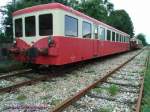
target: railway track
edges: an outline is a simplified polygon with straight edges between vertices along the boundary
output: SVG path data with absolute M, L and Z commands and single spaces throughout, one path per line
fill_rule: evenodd
M 78 64 L 78 66 L 71 66 L 69 67 L 67 66 L 63 69 L 65 69 L 67 68 L 66 72 L 65 70 L 62 69 L 64 68 L 56 69 L 55 67 L 53 72 L 53 68 L 51 73 L 43 73 L 45 74 L 49 74 L 47 77 L 46 75 L 41 77 L 35 78 L 34 78 L 31 80 L 30 80 L 19 82 L 16 84 L 14 84 L 10 86 L 4 87 L 5 88 L 0 87 L 0 92 L 9 92 L 18 88 L 26 85 L 30 85 L 38 82 L 44 80 L 57 76 L 60 76 L 57 74 L 61 74 L 62 77 L 62 74 L 66 74 L 62 72 L 64 72 L 68 73 L 75 69 L 81 68 L 80 67 L 81 65 L 84 66 L 91 62 L 90 61 L 84 64 Z M 18 77 L 22 77 L 33 78 L 29 75 L 26 75 L 32 73 L 32 69 L 26 69 L 24 70 L 16 71 L 2 75 L 0 75 L 0 80 L 3 80 L 15 77 L 17 76 Z M 12 79 L 12 83 L 13 81 L 15 79 Z M 44 74 L 42 73 L 44 72 L 40 73 L 40 74 Z M 110 57 L 113 58 L 113 57 L 114 56 Z
M 99 109 L 93 109 L 96 108 L 93 104 L 94 101 L 99 101 L 101 102 L 97 102 L 99 106 L 99 108 L 104 106 L 104 105 L 100 103 L 103 102 L 104 104 L 108 104 L 112 106 L 112 107 L 115 112 L 118 112 L 117 109 L 122 109 L 122 111 L 130 111 L 130 109 L 133 111 L 139 112 L 142 95 L 143 89 L 143 84 L 144 80 L 142 75 L 139 75 L 139 72 L 136 73 L 134 69 L 131 69 L 133 67 L 128 64 L 133 62 L 131 61 L 143 51 L 140 51 L 135 55 L 119 66 L 113 70 L 106 74 L 106 75 L 87 87 L 83 89 L 71 97 L 56 105 L 56 107 L 51 110 L 48 111 L 53 112 L 59 112 L 63 111 L 68 112 L 80 112 L 78 111 L 85 112 L 98 112 L 102 110 L 102 107 L 99 111 Z M 134 66 L 138 68 L 138 67 L 142 67 L 142 65 L 135 64 Z M 127 68 L 130 68 L 130 71 L 126 71 L 129 69 Z M 115 92 L 119 92 L 118 94 Z M 126 98 L 122 97 L 125 96 Z M 110 91 L 110 93 L 107 92 Z M 114 105 L 115 108 L 113 108 Z M 120 104 L 120 108 L 119 106 Z
M 38 82 L 46 80 L 53 77 L 54 77 L 58 76 L 55 74 L 47 75 L 49 74 L 45 75 L 46 74 L 42 75 L 37 74 L 35 75 L 36 74 L 31 75 L 32 73 L 32 69 L 27 69 L 25 70 L 16 71 L 14 72 L 9 74 L 5 74 L 0 76 L 0 81 L 4 80 L 12 82 L 16 82 L 14 81 L 16 77 L 17 78 L 19 79 L 21 77 L 25 78 L 25 80 L 17 82 L 17 83 L 12 84 L 8 84 L 8 86 L 2 87 L 0 87 L 0 93 L 9 92 L 10 92 L 17 89 L 18 88 L 22 87 L 23 86 L 34 84 L 36 84 Z
M 33 78 L 30 76 L 30 73 L 32 73 L 32 69 L 27 69 L 25 70 L 15 71 L 11 73 L 5 74 L 0 76 L 0 80 L 12 78 L 17 76 L 20 77 L 24 77 L 31 78 L 33 79 L 31 80 L 24 81 L 20 82 L 15 83 L 17 84 L 12 84 L 11 86 L 3 87 L 4 88 L 0 87 L 0 93 L 3 92 L 9 92 L 17 89 L 18 88 L 22 87 L 22 86 L 34 84 L 43 80 L 44 80 L 58 76 L 60 76 L 57 74 L 62 74 L 60 75 L 64 74 L 62 68 L 61 70 L 57 70 L 57 71 L 61 71 L 61 73 L 57 72 L 59 73 L 51 73 L 48 75 L 42 76 L 35 78 Z M 67 69 L 67 73 L 68 72 L 70 71 L 71 73 L 72 69 L 80 68 L 78 67 L 74 66 L 76 67 L 69 67 L 71 68 Z M 14 80 L 13 78 L 12 81 Z M 68 68 L 68 66 L 66 67 Z M 46 74 L 45 72 L 44 74 Z M 29 75 L 27 75 L 28 73 Z
M 144 86 L 144 77 L 141 82 L 140 92 L 139 95 L 136 106 L 136 112 L 140 112 L 140 110 L 142 99 L 143 92 Z M 150 56 L 148 55 L 146 59 L 145 64 L 146 68 L 144 75 L 146 74 L 146 70 L 148 69 L 148 67 L 150 60 Z M 148 54 L 150 52 L 149 50 Z
M 16 90 L 14 91 L 9 93 L 3 94 L 2 94 L 1 98 L 5 101 L 1 101 L 0 111 L 1 109 L 1 111 L 7 109 L 5 108 L 10 108 L 10 105 L 14 104 L 15 101 L 17 105 L 12 106 L 12 108 L 14 108 L 20 106 L 23 110 L 27 110 L 22 107 L 27 106 L 29 106 L 29 111 L 33 105 L 37 111 L 38 109 L 38 104 L 46 106 L 44 110 L 47 111 L 49 109 L 53 110 L 52 109 L 58 102 L 62 101 L 71 96 L 72 96 L 78 91 L 90 84 L 94 81 L 98 79 L 98 77 L 102 77 L 106 74 L 105 73 L 113 69 L 129 58 L 134 55 L 137 51 L 136 50 L 135 52 L 128 54 L 124 56 L 123 54 L 120 58 L 120 59 L 116 57 L 108 60 L 108 65 L 107 63 L 107 59 L 100 62 L 102 64 L 98 64 L 92 63 L 92 67 L 90 61 L 88 67 L 86 62 L 85 64 L 86 66 L 85 68 L 80 70 L 80 69 L 77 68 L 81 68 L 81 65 L 78 67 L 74 66 L 70 68 L 63 68 L 66 69 L 62 72 L 61 68 L 51 72 L 48 72 L 50 76 L 50 74 L 55 74 L 55 72 L 56 71 L 58 71 L 56 77 L 58 76 L 58 78 L 54 78 L 54 76 L 51 77 L 53 78 L 47 77 L 46 80 L 44 82 L 40 80 L 39 80 L 36 82 L 33 81 L 33 83 L 28 80 L 29 82 L 24 85 L 16 87 L 7 87 L 9 88 L 3 91 L 4 92 L 8 92 L 12 90 Z M 25 103 L 24 104 L 20 103 L 19 99 L 17 98 L 23 95 L 25 95 L 27 99 L 21 101 Z M 26 73 L 26 76 L 27 78 L 33 75 L 33 76 L 37 76 L 34 78 L 37 78 L 38 74 L 34 74 L 36 73 L 27 75 Z M 87 81 L 86 81 L 85 85 L 82 79 L 86 79 Z M 81 85 L 81 87 L 75 84 L 78 83 Z M 94 73 L 95 74 L 93 78 L 93 75 L 92 77 L 90 76 Z M 29 102 L 32 104 L 30 109 Z M 44 75 L 42 71 L 41 75 L 38 75 L 40 76 Z M 42 83 L 34 84 L 38 82 L 41 81 L 41 82 Z M 24 86 L 26 85 L 30 84 L 29 85 L 31 84 L 31 86 Z M 17 79 L 12 79 L 10 78 L 12 81 Z M 46 75 L 48 74 L 44 72 L 45 76 Z M 15 83 L 16 84 L 18 84 L 19 81 Z M 101 69 L 99 70 L 98 68 L 100 67 Z M 109 70 L 104 70 L 107 68 Z M 93 72 L 93 71 L 97 71 L 98 72 Z M 17 78 L 21 78 L 21 76 Z M 76 80 L 75 82 L 72 80 Z M 43 102 L 45 103 L 41 103 L 41 101 Z M 5 106 L 2 104 L 6 104 Z M 41 110 L 39 109 L 39 111 L 43 111 Z M 103 65 L 104 63 L 105 65 L 105 66 Z M 31 79 L 33 79 L 32 76 Z M 43 81 L 45 79 L 44 77 Z M 88 78 L 89 78 L 88 81 L 87 78 Z M 109 66 L 111 65 L 112 67 Z M 41 97 L 38 96 L 40 95 Z M 51 104 L 49 105 L 46 104 Z M 73 74 L 72 72 L 73 70 Z M 100 75 L 99 73 L 100 71 Z M 96 74 L 96 78 L 95 76 Z M 37 110 L 36 108 L 37 106 Z
M 10 73 L 7 73 L 0 75 L 0 80 L 3 79 L 10 78 L 11 77 L 20 75 L 20 76 L 26 73 L 32 72 L 31 71 L 31 69 L 23 69 L 25 70 L 14 71 Z

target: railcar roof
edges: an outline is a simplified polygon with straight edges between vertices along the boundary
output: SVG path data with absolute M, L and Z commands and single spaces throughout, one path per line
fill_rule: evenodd
M 95 23 L 100 24 L 106 27 L 119 32 L 121 33 L 130 36 L 128 34 L 116 29 L 117 28 L 115 28 L 104 23 L 88 16 L 80 12 L 75 10 L 72 8 L 59 3 L 47 3 L 49 4 L 45 4 L 34 6 L 27 8 L 16 11 L 11 15 L 15 16 L 19 15 L 33 12 L 38 11 L 49 9 L 59 9 L 67 11 L 73 13 L 78 16 L 85 18 Z

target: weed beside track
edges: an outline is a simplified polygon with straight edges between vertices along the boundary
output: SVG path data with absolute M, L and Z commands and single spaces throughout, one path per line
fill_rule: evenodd
M 150 112 L 150 51 L 149 54 L 149 59 L 147 61 L 147 68 L 145 72 L 144 86 L 144 94 L 142 102 L 142 106 L 141 111 L 144 112 Z
M 19 62 L 17 62 L 13 60 L 7 60 L 3 61 L 0 61 L 0 73 L 4 73 L 9 72 L 16 70 L 19 70 L 25 68 L 25 66 L 23 66 L 23 64 Z

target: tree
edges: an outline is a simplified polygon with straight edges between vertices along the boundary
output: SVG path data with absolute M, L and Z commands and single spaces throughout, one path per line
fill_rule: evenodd
M 89 16 L 101 21 L 102 21 L 115 27 L 118 29 L 123 31 L 131 35 L 132 37 L 133 33 L 133 25 L 131 20 L 129 16 L 124 10 L 120 10 L 114 11 L 114 5 L 108 0 L 81 0 L 79 3 L 78 0 L 18 0 L 14 6 L 14 4 L 10 2 L 5 8 L 3 15 L 6 15 L 5 19 L 3 23 L 3 24 L 5 28 L 5 36 L 12 41 L 13 39 L 12 34 L 13 36 L 12 25 L 12 13 L 17 10 L 36 5 L 49 3 L 54 2 L 58 2 L 68 6 L 74 7 L 73 8 L 82 12 Z
M 78 5 L 76 9 L 91 17 L 92 17 L 98 20 L 106 22 L 107 20 L 107 11 L 102 0 L 86 0 L 88 1 L 82 0 L 82 2 Z
M 126 11 L 124 10 L 116 10 L 114 11 L 110 14 L 110 16 L 108 22 L 109 24 L 122 31 L 127 33 L 128 34 L 132 37 L 134 34 L 134 29 L 132 21 L 130 17 Z
M 5 36 L 3 32 L 0 31 L 0 43 L 3 43 L 4 41 Z
M 142 43 L 144 46 L 147 45 L 146 38 L 145 40 L 145 35 L 141 33 L 137 35 L 136 38 L 142 41 Z
M 6 40 L 8 40 L 12 42 L 13 40 L 13 35 L 12 20 L 12 14 L 14 11 L 28 7 L 34 6 L 35 5 L 44 4 L 52 2 L 57 2 L 61 3 L 65 5 L 71 5 L 73 4 L 69 4 L 67 0 L 19 0 L 21 1 L 17 1 L 15 5 L 11 2 L 9 3 L 4 7 L 6 9 L 2 12 L 4 13 L 2 14 L 6 16 L 3 22 L 3 24 L 5 31 Z
M 108 13 L 108 17 L 114 10 L 114 3 L 113 5 L 110 1 L 109 3 L 109 0 L 104 0 L 103 3 Z
M 4 7 L 3 14 L 5 18 L 4 17 L 3 26 L 5 34 L 4 33 L 5 37 L 5 40 L 7 40 L 2 42 L 7 42 L 5 41 L 9 42 L 13 41 L 13 37 L 12 34 L 13 34 L 12 27 L 12 12 L 14 11 L 14 7 L 13 7 L 12 3 L 8 3 L 10 4 L 6 4 L 8 5 Z

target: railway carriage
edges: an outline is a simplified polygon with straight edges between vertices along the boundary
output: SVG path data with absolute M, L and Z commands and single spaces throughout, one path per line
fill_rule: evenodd
M 62 65 L 71 63 L 90 59 L 104 56 L 127 51 L 130 50 L 129 35 L 110 26 L 104 23 L 90 17 L 86 15 L 67 6 L 65 6 L 59 3 L 51 3 L 49 4 L 39 5 L 17 11 L 13 13 L 13 30 L 14 28 L 13 34 L 16 41 L 14 47 L 9 50 L 15 55 L 14 58 L 19 61 L 27 63 L 39 64 L 56 65 Z
M 142 41 L 138 39 L 135 37 L 134 37 L 130 39 L 130 47 L 132 50 L 139 49 L 143 47 Z

